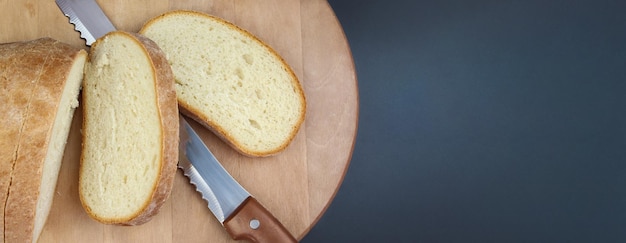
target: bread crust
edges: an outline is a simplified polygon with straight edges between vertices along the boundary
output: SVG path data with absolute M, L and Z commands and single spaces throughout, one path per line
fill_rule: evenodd
M 139 225 L 148 222 L 159 210 L 169 197 L 172 189 L 177 167 L 178 159 L 179 127 L 178 109 L 173 74 L 164 54 L 158 46 L 151 40 L 139 34 L 122 31 L 115 31 L 106 35 L 126 35 L 141 45 L 151 61 L 155 78 L 155 88 L 157 95 L 157 99 L 155 102 L 158 107 L 163 137 L 161 141 L 162 159 L 160 172 L 156 184 L 154 185 L 150 200 L 135 214 L 127 218 L 119 219 L 112 219 L 102 218 L 94 214 L 85 203 L 81 192 L 79 193 L 82 205 L 88 214 L 93 218 L 100 222 L 108 224 L 127 225 Z M 104 37 L 97 39 L 92 46 L 91 50 L 98 47 L 97 46 Z M 83 100 L 89 99 L 83 92 Z M 83 157 L 81 154 L 81 168 L 83 165 Z M 82 122 L 86 122 L 86 112 Z M 83 133 L 83 141 L 87 138 Z
M 291 68 L 287 63 L 276 51 L 263 41 L 251 33 L 230 22 L 215 16 L 200 12 L 188 10 L 176 10 L 164 13 L 146 22 L 139 33 L 144 33 L 144 30 L 148 28 L 153 24 L 171 15 L 187 15 L 198 16 L 202 18 L 209 18 L 224 24 L 224 25 L 233 30 L 239 32 L 258 43 L 262 46 L 277 59 L 288 73 L 297 94 L 300 98 L 300 115 L 297 121 L 291 129 L 289 135 L 281 145 L 270 150 L 262 151 L 253 150 L 245 147 L 242 143 L 238 141 L 225 129 L 219 124 L 213 121 L 203 112 L 199 109 L 191 106 L 188 102 L 183 99 L 178 100 L 179 107 L 182 113 L 188 116 L 210 130 L 226 143 L 241 154 L 251 157 L 263 157 L 275 155 L 285 150 L 297 134 L 301 126 L 305 119 L 306 109 L 306 100 L 303 89 L 297 77 Z
M 7 105 L 0 106 L 0 110 L 7 118 L 0 120 L 0 149 L 0 187 L 2 191 L 0 194 L 0 227 L 4 229 L 4 212 L 6 202 L 8 195 L 11 179 L 11 175 L 16 156 L 20 136 L 24 122 L 30 97 L 26 91 L 32 89 L 33 83 L 29 81 L 36 79 L 37 74 L 26 64 L 39 55 L 24 51 L 32 49 L 36 46 L 36 42 L 15 42 L 0 45 L 0 84 L 2 95 L 0 95 L 0 102 Z M 0 229 L 0 241 L 4 240 L 4 231 Z
M 37 204 L 39 196 L 44 163 L 47 155 L 47 148 L 51 139 L 52 129 L 71 67 L 77 58 L 85 58 L 87 52 L 50 38 L 43 38 L 25 42 L 7 44 L 0 46 L 0 62 L 8 61 L 13 68 L 4 69 L 1 80 L 3 88 L 2 93 L 8 92 L 8 96 L 1 96 L 10 100 L 2 109 L 12 109 L 11 113 L 2 113 L 11 118 L 2 120 L 2 135 L 9 131 L 10 135 L 7 141 L 16 144 L 10 149 L 12 163 L 7 165 L 3 153 L 2 172 L 2 208 L 3 240 L 7 242 L 29 242 L 34 240 L 33 235 Z M 4 153 L 6 144 L 2 144 Z M 11 132 L 15 128 L 20 129 Z

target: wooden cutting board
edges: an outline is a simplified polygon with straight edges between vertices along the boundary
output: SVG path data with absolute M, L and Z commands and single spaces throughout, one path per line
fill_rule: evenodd
M 173 0 L 169 1 L 143 0 L 98 0 L 104 11 L 118 29 L 135 32 L 150 18 L 172 9 L 189 9 L 204 12 L 221 17 L 248 30 L 273 47 L 292 67 L 303 85 L 307 101 L 307 112 L 305 122 L 292 144 L 282 154 L 267 158 L 249 158 L 240 155 L 198 124 L 192 124 L 226 169 L 251 193 L 282 222 L 293 235 L 301 239 L 321 216 L 332 200 L 347 170 L 355 139 L 358 115 L 358 98 L 357 83 L 352 57 L 342 29 L 329 4 L 323 0 Z M 59 177 L 52 210 L 38 242 L 228 242 L 232 241 L 218 222 L 210 213 L 205 203 L 179 169 L 171 196 L 158 215 L 145 225 L 128 227 L 101 224 L 89 218 L 80 205 L 77 189 L 77 175 L 80 152 L 80 131 L 82 115 L 79 108 L 75 114 Z M 47 36 L 61 40 L 78 47 L 85 48 L 84 42 L 52 0 L 12 0 L 0 2 L 0 43 L 27 40 Z

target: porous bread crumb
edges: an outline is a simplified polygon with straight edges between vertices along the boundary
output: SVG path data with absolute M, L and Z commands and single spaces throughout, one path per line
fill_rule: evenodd
M 83 91 L 83 144 L 79 174 L 79 193 L 82 204 L 90 216 L 103 223 L 132 225 L 146 222 L 158 209 L 170 192 L 177 162 L 178 124 L 178 113 L 172 76 L 162 52 L 153 48 L 157 45 L 143 37 L 125 32 L 117 31 L 100 38 L 91 48 L 88 62 L 85 66 L 85 77 Z
M 197 12 L 179 10 L 166 13 L 147 22 L 140 32 L 155 41 L 166 53 L 176 79 L 176 90 L 182 110 L 213 131 L 237 150 L 249 156 L 265 156 L 277 153 L 286 148 L 298 131 L 304 119 L 306 107 L 303 89 L 294 73 L 282 58 L 270 47 L 248 32 L 230 23 L 216 17 Z

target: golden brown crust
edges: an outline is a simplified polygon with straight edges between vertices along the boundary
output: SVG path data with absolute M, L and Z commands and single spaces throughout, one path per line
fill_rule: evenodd
M 147 208 L 134 219 L 125 224 L 132 225 L 143 224 L 156 214 L 164 202 L 168 199 L 172 189 L 177 167 L 178 159 L 179 127 L 179 116 L 173 74 L 170 66 L 163 53 L 156 43 L 145 37 L 134 33 L 127 33 L 133 36 L 142 43 L 153 64 L 155 73 L 156 80 L 157 104 L 159 108 L 163 132 L 162 148 L 163 152 L 163 160 L 161 172 L 158 179 L 159 185 L 157 185 L 151 201 Z
M 8 91 L 13 100 L 5 109 L 12 107 L 20 111 L 13 118 L 21 120 L 17 137 L 13 137 L 17 144 L 13 149 L 13 158 L 12 167 L 7 167 L 3 160 L 2 168 L 3 194 L 2 202 L 4 211 L 3 219 L 4 225 L 4 240 L 8 242 L 23 242 L 32 241 L 36 209 L 44 163 L 52 129 L 67 77 L 74 61 L 80 55 L 86 55 L 84 51 L 49 38 L 43 38 L 27 42 L 9 44 L 0 47 L 0 55 L 6 57 L 7 48 L 11 49 L 13 57 L 9 59 L 13 68 L 6 69 L 2 75 L 2 85 L 6 88 L 7 81 L 13 85 L 20 86 L 8 88 L 2 92 Z M 3 125 L 10 125 L 5 122 L 10 122 L 11 129 L 16 128 L 16 121 L 3 120 Z M 11 170 L 7 175 L 7 168 Z
M 107 35 L 126 35 L 141 45 L 152 63 L 155 79 L 155 89 L 157 93 L 157 100 L 155 101 L 159 111 L 161 119 L 162 136 L 162 157 L 161 168 L 157 182 L 153 189 L 151 199 L 134 215 L 125 219 L 107 219 L 99 217 L 89 210 L 89 208 L 83 203 L 83 207 L 91 217 L 103 223 L 125 225 L 139 225 L 147 222 L 154 216 L 169 197 L 172 189 L 177 167 L 178 157 L 179 127 L 178 109 L 176 95 L 174 85 L 174 78 L 169 64 L 165 58 L 165 54 L 161 50 L 153 41 L 141 35 L 133 33 L 121 31 L 115 31 Z M 92 50 L 96 48 L 101 38 L 92 45 Z M 87 99 L 84 94 L 82 99 Z M 85 139 L 85 133 L 82 138 Z M 82 156 L 81 158 L 81 167 L 82 165 Z M 80 202 L 84 202 L 82 198 Z
M 262 45 L 266 50 L 278 59 L 284 68 L 289 74 L 296 91 L 301 98 L 301 111 L 299 119 L 292 128 L 289 136 L 283 144 L 272 150 L 264 151 L 255 151 L 248 149 L 229 134 L 229 132 L 213 121 L 198 109 L 191 106 L 184 100 L 179 100 L 179 107 L 184 114 L 195 120 L 210 130 L 231 147 L 244 155 L 252 157 L 264 157 L 274 155 L 286 149 L 297 134 L 305 118 L 306 108 L 306 100 L 303 89 L 297 77 L 291 68 L 286 62 L 274 49 L 254 35 L 246 30 L 238 26 L 223 19 L 205 13 L 189 10 L 174 10 L 160 15 L 146 22 L 139 33 L 142 33 L 154 23 L 170 15 L 193 15 L 212 19 L 224 24 L 233 30 L 238 31 Z
M 10 184 L 11 174 L 15 160 L 19 138 L 26 113 L 30 95 L 24 91 L 32 89 L 33 83 L 29 80 L 34 80 L 37 75 L 30 66 L 26 65 L 27 60 L 31 60 L 38 56 L 34 53 L 25 51 L 31 49 L 35 46 L 35 42 L 18 42 L 0 45 L 0 84 L 2 95 L 0 95 L 0 102 L 7 105 L 0 106 L 0 113 L 5 114 L 5 119 L 0 119 L 0 135 L 4 139 L 0 139 L 0 191 L 0 220 L 0 227 L 4 230 L 4 210 Z M 4 231 L 0 229 L 0 239 L 4 240 Z

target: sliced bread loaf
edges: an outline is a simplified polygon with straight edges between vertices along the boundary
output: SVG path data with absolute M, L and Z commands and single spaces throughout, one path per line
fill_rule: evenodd
M 249 156 L 266 156 L 278 153 L 287 147 L 298 131 L 304 119 L 306 104 L 303 90 L 295 74 L 282 58 L 270 47 L 248 32 L 220 18 L 197 12 L 179 10 L 163 14 L 147 22 L 139 32 L 155 41 L 166 53 L 176 79 L 176 89 L 181 111 L 207 127 L 238 151 Z
M 140 35 L 116 30 L 98 39 L 91 47 L 88 61 L 85 67 L 85 77 L 83 87 L 83 143 L 79 173 L 79 194 L 83 207 L 91 217 L 103 223 L 129 225 L 135 225 L 147 222 L 159 209 L 169 196 L 172 188 L 178 159 L 178 110 L 173 75 L 163 53 L 155 43 Z
M 0 229 L 2 242 L 36 242 L 44 226 L 51 207 L 60 167 L 75 108 L 78 106 L 78 96 L 83 75 L 83 68 L 87 55 L 85 51 L 49 38 L 44 38 L 30 41 L 4 44 L 0 45 L 0 110 L 3 117 L 0 121 L 0 201 Z

